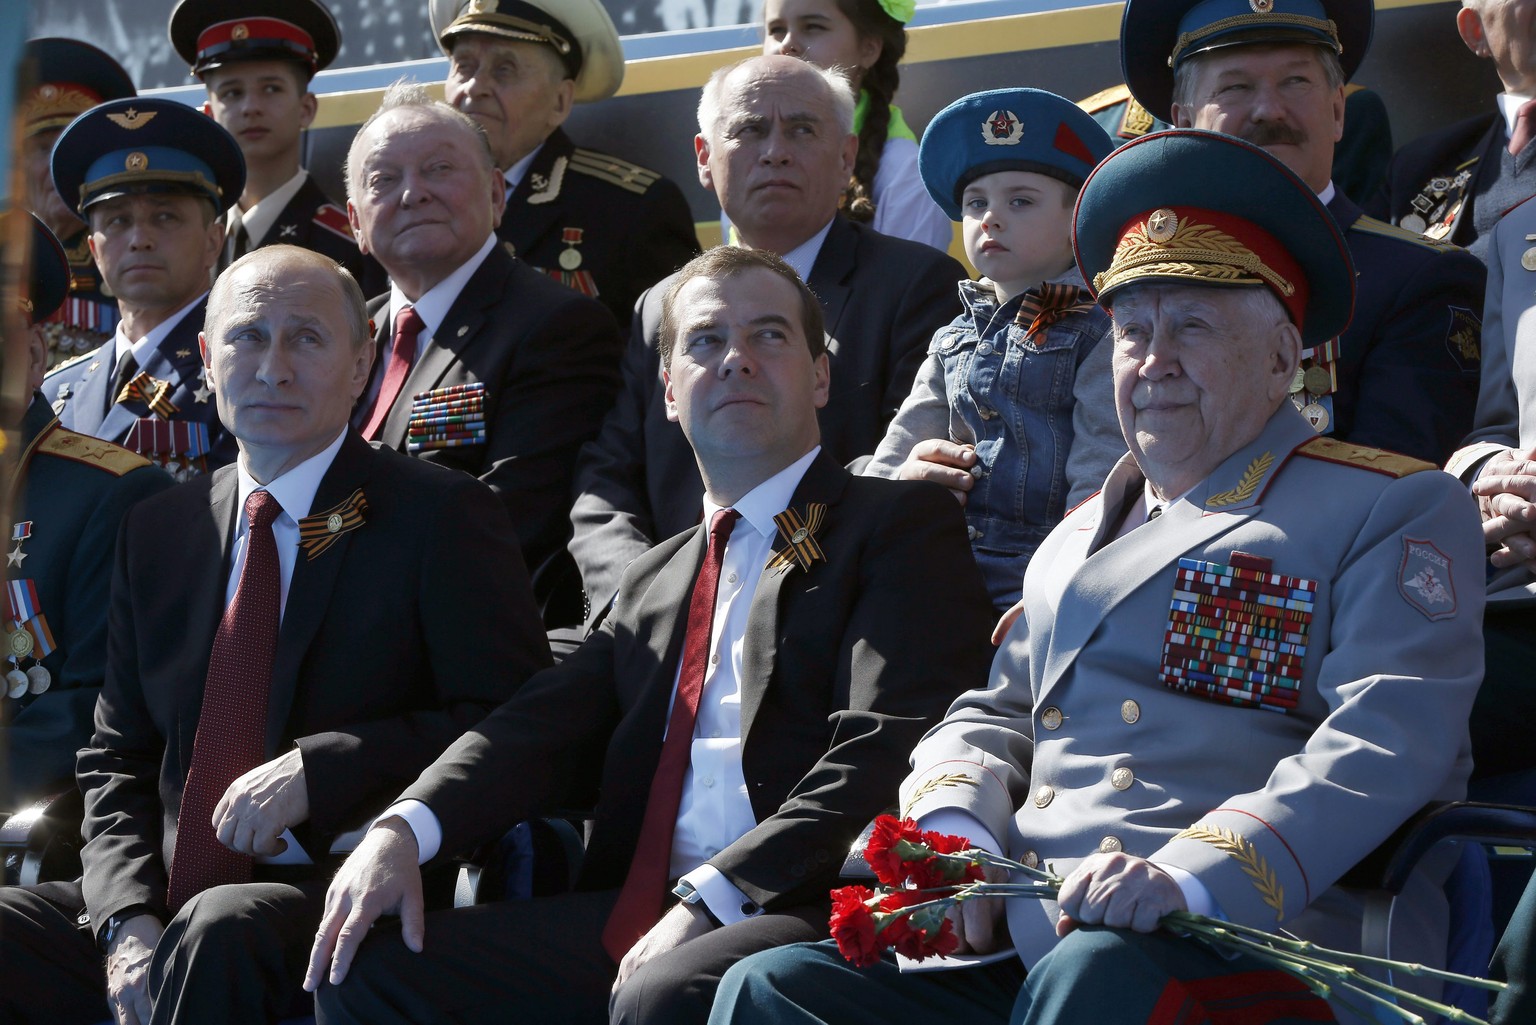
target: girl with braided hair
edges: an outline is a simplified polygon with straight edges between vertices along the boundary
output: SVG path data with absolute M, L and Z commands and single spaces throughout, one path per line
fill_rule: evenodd
M 952 239 L 952 223 L 927 194 L 917 168 L 918 140 L 893 102 L 899 83 L 898 65 L 906 49 L 905 24 L 913 14 L 915 0 L 766 0 L 764 11 L 764 53 L 791 55 L 824 68 L 839 69 L 850 78 L 858 96 L 854 120 L 859 146 L 853 174 L 842 198 L 842 214 L 885 234 L 918 241 L 947 251 Z

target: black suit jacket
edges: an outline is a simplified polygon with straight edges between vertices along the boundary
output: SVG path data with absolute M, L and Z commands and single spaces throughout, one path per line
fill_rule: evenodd
M 420 452 L 418 457 L 478 476 L 501 495 L 521 542 L 525 564 L 533 571 L 563 549 L 570 530 L 568 515 L 574 462 L 580 446 L 595 435 L 618 387 L 621 341 L 611 316 L 598 304 L 532 270 L 497 245 L 469 279 L 442 324 L 411 371 L 377 438 L 384 446 L 406 452 L 412 395 L 430 390 L 479 382 L 485 384 L 486 443 Z M 378 376 L 387 362 L 391 335 L 386 294 L 370 303 L 379 351 L 373 373 Z
M 305 181 L 279 214 L 261 241 L 260 246 L 276 244 L 296 245 L 325 255 L 348 270 L 358 282 L 365 295 L 373 295 L 388 286 L 387 276 L 374 258 L 361 252 L 356 243 L 344 206 L 332 202 L 312 175 L 306 174 Z M 227 265 L 221 256 L 219 268 L 221 272 Z
M 265 733 L 269 759 L 297 746 L 304 754 L 310 819 L 294 833 L 307 852 L 322 857 L 334 835 L 362 824 L 459 735 L 550 659 L 513 533 L 499 504 L 483 484 L 376 449 L 350 433 L 316 493 L 312 514 L 330 509 L 361 488 L 368 503 L 366 520 L 312 560 L 300 550 L 289 588 L 273 670 Z M 86 796 L 84 892 L 94 923 L 139 903 L 164 912 L 167 876 L 213 641 L 223 609 L 238 502 L 236 470 L 231 467 L 140 503 L 127 516 L 119 539 L 110 613 L 108 667 L 91 743 L 78 757 L 78 781 Z
M 874 452 L 897 409 L 907 396 L 933 333 L 961 312 L 956 284 L 965 275 L 958 262 L 926 245 L 889 237 L 839 217 L 833 221 L 807 282 L 823 306 L 831 368 L 830 399 L 818 415 L 825 452 L 842 464 Z M 583 448 L 576 476 L 576 498 L 571 515 L 575 530 L 570 546 L 595 614 L 610 602 L 627 565 L 656 542 L 697 523 L 702 509 L 703 485 L 694 456 L 679 425 L 666 419 L 658 347 L 661 305 L 670 277 L 642 296 L 632 325 L 618 401 L 595 442 Z
M 958 693 L 985 680 L 992 650 L 987 638 L 994 615 L 969 549 L 960 508 L 943 490 L 931 484 L 853 477 L 823 454 L 809 467 L 792 500 L 796 508 L 819 501 L 828 505 L 819 540 L 827 561 L 764 572 L 751 604 L 744 645 L 741 704 L 743 769 L 758 825 L 710 860 L 750 898 L 768 909 L 824 901 L 854 837 L 890 801 L 912 746 Z M 708 535 L 698 526 L 653 548 L 625 573 L 616 605 L 593 636 L 560 665 L 533 678 L 522 691 L 450 748 L 403 796 L 425 801 L 443 824 L 443 857 L 498 835 L 520 819 L 549 811 L 570 793 L 601 785 L 594 825 L 578 884 L 583 890 L 618 887 L 628 871 L 660 752 L 686 627 L 687 607 Z
M 561 128 L 545 140 L 517 187 L 511 192 L 497 235 L 514 247 L 515 255 L 535 269 L 599 299 L 620 325 L 628 322 L 639 294 L 700 252 L 690 207 L 676 184 L 652 171 L 605 153 L 577 147 Z M 567 243 L 567 232 L 579 233 L 579 242 Z

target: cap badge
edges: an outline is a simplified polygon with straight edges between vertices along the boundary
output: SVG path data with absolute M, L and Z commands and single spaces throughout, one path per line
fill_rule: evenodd
M 988 145 L 1018 145 L 1022 138 L 1022 125 L 1017 115 L 1010 111 L 993 111 L 981 126 L 984 141 Z
M 1166 208 L 1155 210 L 1147 219 L 1146 234 L 1149 241 L 1160 245 L 1168 242 L 1176 235 L 1178 224 L 1178 218 L 1174 211 Z
M 1273 10 L 1274 4 L 1274 0 L 1249 0 L 1249 6 L 1254 13 L 1261 14 L 1268 14 Z
M 121 113 L 110 113 L 106 115 L 111 122 L 126 130 L 135 130 L 144 126 L 157 116 L 157 111 L 140 111 L 131 108 Z
M 57 87 L 51 84 L 45 84 L 38 89 L 38 94 L 43 100 L 50 101 L 54 100 L 58 95 L 59 91 Z
M 149 165 L 149 160 L 145 153 L 136 151 L 129 154 L 125 160 L 125 170 L 132 172 L 141 172 L 147 169 Z
M 249 29 L 247 25 L 243 23 L 237 23 L 231 30 L 231 39 L 236 42 L 243 41 L 249 38 Z
M 498 8 L 498 0 L 470 0 L 465 9 L 466 14 L 476 15 L 492 13 L 496 13 Z

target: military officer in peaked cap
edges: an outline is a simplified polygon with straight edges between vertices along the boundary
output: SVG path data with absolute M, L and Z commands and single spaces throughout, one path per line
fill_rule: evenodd
M 104 101 L 136 95 L 131 77 L 112 57 L 88 43 L 62 38 L 40 38 L 27 41 L 23 56 L 23 88 L 18 119 L 21 123 L 27 206 L 64 245 L 70 270 L 68 296 L 41 326 L 47 343 L 49 366 L 95 349 L 111 337 L 118 319 L 117 303 L 106 291 L 90 252 L 85 225 L 77 215 L 74 202 L 67 202 L 55 189 L 48 161 L 61 131 L 78 115 Z
M 220 217 L 242 192 L 245 174 L 241 151 L 228 132 L 196 110 L 173 100 L 138 98 L 103 103 L 80 116 L 60 136 L 51 160 L 55 186 L 88 222 L 90 248 L 103 277 L 117 299 L 121 318 L 112 339 L 96 350 L 57 367 L 44 381 L 43 390 L 64 427 L 124 445 L 183 477 L 232 461 L 235 444 L 221 426 L 198 350 L 210 273 L 224 239 Z
M 922 1001 L 966 1022 L 1127 1024 L 1173 1019 L 1225 1020 L 1210 998 L 1241 1000 L 1247 1022 L 1333 1020 L 1302 982 L 1241 956 L 1228 960 L 1189 938 L 1156 930 L 1164 914 L 1185 909 L 1346 949 L 1358 949 L 1363 902 L 1336 882 L 1426 801 L 1461 796 L 1471 766 L 1465 720 L 1481 675 L 1482 556 L 1475 504 L 1455 479 L 1411 458 L 1317 436 L 1286 395 L 1303 350 L 1338 334 L 1350 317 L 1354 270 L 1342 234 L 1310 187 L 1267 152 L 1223 134 L 1175 128 L 1120 147 L 1087 180 L 1074 217 L 1078 267 L 1113 318 L 1115 405 L 1130 449 L 1096 496 L 1072 511 L 1044 542 L 1027 569 L 1019 610 L 991 670 L 915 748 L 899 806 L 920 823 L 1063 876 L 1058 900 L 969 901 L 955 923 L 963 951 L 1013 950 L 1019 956 L 962 972 L 900 973 L 893 961 L 853 970 L 829 944 L 786 948 L 741 961 L 724 976 L 710 1022 L 890 1022 Z M 1443 964 L 1447 930 L 1435 868 L 1420 868 L 1393 909 L 1394 954 Z M 1278 627 L 1296 644 L 1280 654 L 1265 640 Z M 1216 623 L 1218 641 L 1195 627 Z
M 1485 276 L 1481 263 L 1466 253 L 1365 216 L 1330 177 L 1334 151 L 1344 124 L 1343 86 L 1366 55 L 1373 29 L 1372 0 L 1129 0 L 1121 25 L 1121 57 L 1127 85 L 1147 110 L 1168 116 L 1178 126 L 1224 131 L 1270 150 L 1315 190 L 1343 231 L 1358 277 L 1354 317 L 1342 335 L 1307 346 L 1291 397 L 1321 435 L 1388 449 L 1441 465 L 1469 430 L 1476 401 L 1480 364 L 1480 308 Z
M 238 141 L 245 159 L 247 175 L 244 190 L 225 218 L 225 245 L 218 265 L 220 269 L 250 250 L 269 243 L 292 244 L 317 251 L 347 268 L 370 295 L 383 287 L 383 271 L 357 249 L 344 207 L 334 204 L 300 163 L 302 132 L 312 124 L 319 103 L 308 87 L 314 75 L 334 61 L 340 45 L 340 30 L 327 8 L 317 0 L 180 0 L 170 15 L 169 32 L 173 46 L 208 90 L 204 109 Z
M 123 515 L 137 501 L 172 485 L 172 479 L 127 449 L 62 428 L 40 392 L 47 350 L 42 328 L 69 296 L 72 272 L 64 250 L 51 232 L 33 216 L 30 293 L 22 302 L 22 313 L 31 326 L 27 368 L 28 402 L 20 422 L 20 446 L 9 492 L 13 517 L 6 545 L 8 592 L 4 629 L 5 723 L 2 731 L 7 773 L 0 781 L 0 808 L 11 809 L 73 787 L 75 753 L 88 742 L 105 667 L 108 596 L 114 546 Z
M 576 103 L 596 102 L 614 95 L 624 78 L 624 61 L 617 32 L 599 0 L 430 0 L 432 30 L 450 61 L 444 98 L 485 127 L 496 162 L 507 181 L 507 206 L 497 233 L 524 262 L 606 305 L 620 325 L 629 323 L 638 294 L 699 253 L 691 212 L 680 190 L 671 180 L 619 157 L 577 146 L 561 127 Z

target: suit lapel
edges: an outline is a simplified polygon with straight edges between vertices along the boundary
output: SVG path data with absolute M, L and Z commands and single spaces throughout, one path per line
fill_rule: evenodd
M 266 729 L 267 751 L 274 752 L 283 733 L 291 710 L 302 660 L 329 608 L 336 581 L 347 555 L 354 532 L 343 532 L 330 547 L 311 560 L 301 548 L 296 559 L 274 659 L 269 697 Z M 340 450 L 321 481 L 310 511 L 310 515 L 335 507 L 366 483 L 375 453 L 361 437 L 349 430 Z
M 234 465 L 214 471 L 208 497 L 211 526 L 209 530 L 193 530 L 184 540 L 183 556 L 189 572 L 177 576 L 178 584 L 189 588 L 187 607 L 199 618 L 186 624 L 184 642 L 195 651 L 211 653 L 214 639 L 225 609 L 225 598 L 230 570 L 230 562 L 238 511 L 238 472 Z M 189 766 L 205 687 L 205 675 L 187 674 L 182 681 L 177 707 L 186 710 L 178 719 L 181 750 Z
M 1270 420 L 1257 439 L 1228 458 L 1185 497 L 1171 504 L 1160 517 L 1088 554 L 1088 538 L 1076 540 L 1060 554 L 1075 600 L 1058 603 L 1037 700 L 1041 700 L 1070 668 L 1078 653 L 1089 643 L 1103 620 L 1121 603 L 1187 553 L 1259 513 L 1264 492 L 1296 448 L 1316 435 L 1287 402 Z M 1099 533 L 1116 530 L 1119 511 L 1102 506 Z M 1126 470 L 1123 461 L 1111 477 L 1112 482 Z M 1127 483 L 1140 485 L 1138 473 Z
M 551 229 L 562 207 L 556 200 L 563 185 L 563 175 L 569 172 L 569 158 L 575 146 L 559 128 L 545 142 L 510 197 L 497 237 L 513 244 L 515 257 L 532 251 Z M 560 174 L 556 175 L 555 164 L 562 161 Z M 533 187 L 537 182 L 545 187 L 536 191 Z
M 856 268 L 856 255 L 860 230 L 840 216 L 834 218 L 811 270 L 808 283 L 823 307 L 826 334 L 831 342 L 839 337 L 840 320 L 851 291 L 846 282 Z
M 464 357 L 488 332 L 481 332 L 487 321 L 487 309 L 505 297 L 515 263 L 502 247 L 494 245 L 480 266 L 466 283 L 423 353 L 411 370 L 380 431 L 379 440 L 390 448 L 403 450 L 408 432 L 412 396 L 439 386 L 447 372 L 457 363 L 464 362 Z
M 815 564 L 809 571 L 795 564 L 785 568 L 765 568 L 753 596 L 744 637 L 741 688 L 741 737 L 745 740 L 773 677 L 786 595 L 797 590 L 817 586 L 813 574 L 829 572 L 827 564 Z M 791 506 L 802 510 L 811 501 L 828 505 L 827 519 L 821 537 L 835 544 L 837 535 L 836 506 L 845 492 L 850 475 L 823 452 L 811 464 L 793 495 Z
M 1457 211 L 1449 230 L 1444 237 L 1448 241 L 1455 240 L 1464 246 L 1470 240 L 1459 234 L 1464 224 L 1471 224 L 1468 214 L 1469 199 L 1476 194 L 1485 180 L 1493 180 L 1497 178 L 1502 161 L 1501 142 L 1507 142 L 1507 134 L 1502 115 L 1493 118 L 1475 150 L 1479 158 L 1471 179 L 1461 190 Z

